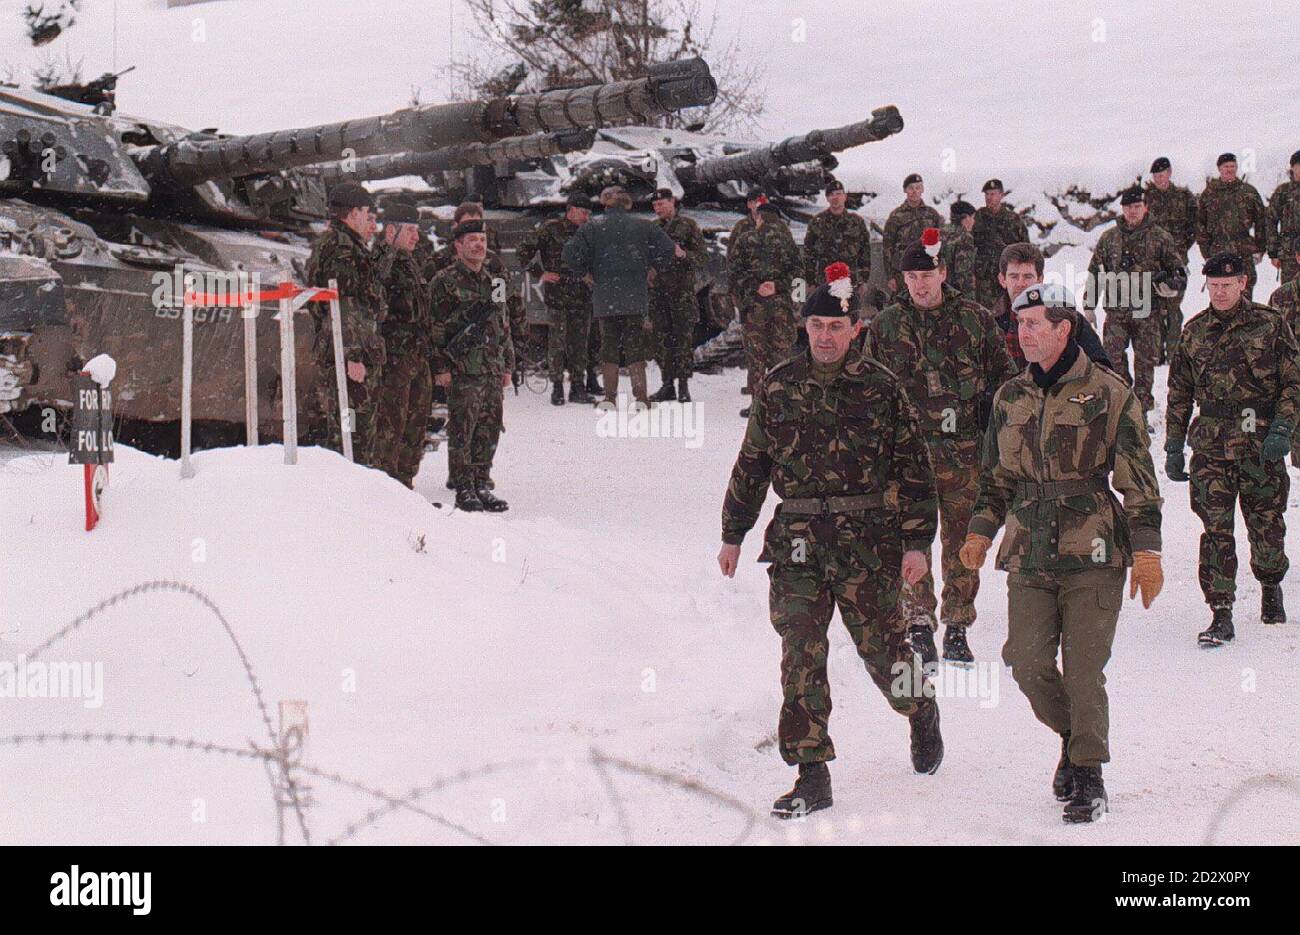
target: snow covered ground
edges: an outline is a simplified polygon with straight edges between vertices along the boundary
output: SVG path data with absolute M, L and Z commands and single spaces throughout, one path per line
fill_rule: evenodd
M 914 776 L 908 762 L 906 721 L 886 709 L 837 620 L 832 624 L 836 808 L 794 828 L 761 820 L 694 787 L 697 783 L 760 814 L 792 778 L 772 747 L 778 704 L 778 641 L 766 618 L 766 578 L 752 536 L 734 582 L 716 570 L 720 499 L 742 431 L 738 372 L 697 379 L 698 433 L 690 438 L 608 438 L 588 407 L 552 408 L 543 394 L 510 395 L 496 478 L 512 509 L 502 516 L 464 515 L 446 508 L 444 453 L 427 456 L 413 492 L 322 449 L 303 449 L 299 466 L 284 466 L 279 446 L 198 453 L 195 479 L 180 481 L 177 464 L 119 447 L 101 528 L 82 532 L 79 470 L 46 452 L 0 462 L 0 583 L 4 601 L 0 661 L 14 664 L 91 605 L 140 581 L 184 581 L 213 599 L 248 657 L 274 723 L 281 700 L 307 702 L 307 762 L 392 796 L 471 771 L 413 800 L 422 814 L 312 775 L 306 819 L 313 841 L 404 842 L 474 840 L 428 817 L 435 814 L 488 841 L 803 842 L 1199 843 L 1299 841 L 1300 698 L 1293 676 L 1300 658 L 1300 587 L 1287 580 L 1292 623 L 1268 629 L 1257 622 L 1258 586 L 1247 575 L 1241 583 L 1237 643 L 1211 653 L 1197 648 L 1194 635 L 1207 621 L 1195 579 L 1196 524 L 1183 486 L 1166 486 L 1166 589 L 1150 612 L 1126 603 L 1109 672 L 1112 709 L 1111 815 L 1102 827 L 1064 827 L 1047 788 L 1058 744 L 1036 721 L 997 657 L 1005 631 L 1005 577 L 986 573 L 970 642 L 983 666 L 972 683 L 951 678 L 942 708 L 947 755 L 937 776 Z M 217 753 L 78 738 L 84 731 L 168 735 L 243 748 L 268 746 L 267 731 L 231 641 L 212 612 L 184 594 L 151 592 L 106 609 L 41 654 L 40 661 L 102 663 L 101 698 L 0 698 L 5 735 L 73 732 L 70 741 L 0 742 L 0 842 L 274 842 L 277 837 L 268 775 L 258 762 Z M 676 779 L 592 765 L 593 751 Z M 1291 510 L 1290 552 L 1300 555 L 1300 512 Z M 291 812 L 286 839 L 301 839 Z

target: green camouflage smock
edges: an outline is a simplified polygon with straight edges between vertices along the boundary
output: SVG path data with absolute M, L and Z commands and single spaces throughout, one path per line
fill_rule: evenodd
M 1268 238 L 1268 253 L 1272 258 L 1281 262 L 1282 282 L 1287 283 L 1297 277 L 1296 251 L 1292 248 L 1300 236 L 1300 181 L 1291 180 L 1278 185 L 1269 200 L 1267 220 Z
M 849 267 L 853 284 L 857 287 L 869 282 L 871 270 L 870 231 L 864 219 L 856 213 L 846 209 L 837 216 L 827 208 L 815 216 L 808 224 L 803 243 L 805 262 L 804 276 L 809 292 L 824 282 L 826 266 L 836 262 L 843 262 Z
M 883 251 L 887 277 L 895 279 L 897 288 L 901 289 L 903 284 L 900 266 L 903 253 L 914 243 L 920 239 L 923 232 L 927 227 L 942 228 L 944 221 L 936 209 L 923 203 L 913 206 L 905 200 L 888 214 L 883 233 Z

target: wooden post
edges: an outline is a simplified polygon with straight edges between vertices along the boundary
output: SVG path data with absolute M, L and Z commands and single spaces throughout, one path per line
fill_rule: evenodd
M 337 280 L 331 279 L 328 287 L 335 292 L 336 296 L 330 300 L 330 313 L 340 417 L 340 425 L 343 454 L 351 463 L 354 459 L 352 434 L 355 428 L 353 424 L 355 414 L 349 405 L 346 368 L 343 348 L 340 301 L 337 297 Z
M 195 473 L 191 460 L 193 357 L 193 307 L 187 290 L 183 306 L 183 352 L 182 375 L 181 428 L 181 479 L 192 478 Z
M 245 303 L 242 309 L 244 334 L 244 345 L 246 445 L 255 448 L 259 443 L 259 405 L 257 380 L 258 374 L 256 327 L 260 304 L 259 300 L 254 297 Z
M 297 464 L 297 454 L 296 360 L 293 321 L 293 307 L 292 298 L 280 298 L 281 383 L 284 454 L 284 463 L 290 465 Z

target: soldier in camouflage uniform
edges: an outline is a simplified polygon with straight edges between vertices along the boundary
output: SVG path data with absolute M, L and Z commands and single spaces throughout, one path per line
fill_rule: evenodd
M 1187 267 L 1189 249 L 1196 241 L 1197 217 L 1197 198 L 1190 190 L 1171 183 L 1171 163 L 1167 157 L 1158 157 L 1151 165 L 1151 180 L 1145 188 L 1146 203 L 1152 219 L 1172 237 L 1181 259 L 1181 266 Z M 1177 348 L 1183 321 L 1181 306 L 1186 286 L 1173 297 L 1158 296 L 1156 301 L 1163 323 L 1162 363 L 1170 360 Z
M 1135 185 L 1121 194 L 1122 217 L 1100 237 L 1088 267 L 1089 278 L 1084 303 L 1086 309 L 1095 310 L 1101 301 L 1107 306 L 1102 338 L 1107 355 L 1114 366 L 1128 379 L 1126 351 L 1130 343 L 1133 348 L 1133 378 L 1131 382 L 1146 414 L 1154 408 L 1153 381 L 1159 358 L 1163 327 L 1156 303 L 1157 289 L 1167 299 L 1176 295 L 1186 287 L 1186 271 L 1180 262 L 1181 256 L 1171 236 L 1149 215 L 1143 190 Z
M 999 179 L 990 179 L 981 187 L 986 204 L 976 212 L 972 235 L 976 245 L 976 261 L 975 270 L 976 292 L 971 298 L 986 308 L 992 308 L 1001 290 L 997 278 L 999 261 L 1002 252 L 1009 244 L 1029 242 L 1028 230 L 1024 221 L 1012 206 L 1004 201 L 1005 190 Z
M 590 202 L 585 196 L 575 193 L 568 198 L 565 216 L 544 221 L 518 248 L 517 255 L 522 267 L 540 275 L 543 285 L 543 294 L 551 320 L 548 330 L 548 354 L 552 387 L 552 405 L 564 405 L 564 372 L 568 371 L 570 380 L 568 401 L 580 403 L 592 403 L 587 376 L 595 362 L 589 355 L 592 324 L 591 287 L 583 278 L 566 269 L 562 259 L 564 247 L 581 226 L 590 219 Z
M 1271 294 L 1268 304 L 1281 313 L 1294 334 L 1300 340 L 1300 275 L 1279 287 Z M 1300 427 L 1297 428 L 1293 441 L 1291 460 L 1293 467 L 1300 468 Z M 1294 237 L 1289 249 L 1289 254 L 1293 262 L 1300 263 L 1300 233 Z
M 739 243 L 729 243 L 727 255 L 732 293 L 740 305 L 751 399 L 761 391 L 763 378 L 768 369 L 790 356 L 796 340 L 795 310 L 791 298 L 793 283 L 804 272 L 799 250 L 775 205 L 764 200 L 758 209 L 755 229 L 741 235 Z M 749 415 L 748 407 L 740 414 Z
M 1217 158 L 1219 178 L 1208 182 L 1198 201 L 1197 214 L 1197 242 L 1203 257 L 1212 257 L 1221 252 L 1230 252 L 1240 257 L 1247 268 L 1248 284 L 1245 299 L 1252 299 L 1257 277 L 1255 262 L 1268 248 L 1267 210 L 1258 192 L 1252 185 L 1238 178 L 1236 156 L 1225 152 Z
M 815 216 L 808 224 L 803 243 L 806 288 L 810 290 L 822 283 L 826 267 L 837 262 L 842 262 L 850 268 L 855 288 L 862 290 L 870 279 L 871 267 L 870 233 L 867 224 L 860 215 L 846 208 L 847 194 L 841 182 L 835 181 L 826 186 L 825 193 L 829 207 Z
M 975 300 L 975 280 L 974 276 L 976 249 L 972 233 L 974 225 L 975 207 L 969 203 L 959 199 L 952 204 L 950 210 L 950 223 L 941 229 L 941 254 L 948 278 L 947 283 L 968 299 Z
M 507 313 L 505 284 L 493 277 L 486 268 L 487 240 L 483 221 L 469 219 L 454 227 L 452 233 L 458 253 L 458 261 L 435 276 L 429 286 L 435 382 L 449 389 L 449 447 L 461 451 L 460 463 L 453 468 L 457 508 L 468 511 L 504 511 L 508 504 L 490 492 L 487 483 L 502 426 L 502 397 L 515 363 Z
M 316 402 L 325 419 L 325 444 L 342 446 L 342 429 L 352 432 L 355 462 L 372 466 L 371 439 L 375 396 L 386 355 L 380 329 L 387 313 L 385 289 L 377 270 L 375 258 L 367 243 L 376 228 L 373 197 L 360 184 L 348 182 L 337 185 L 329 194 L 331 217 L 329 226 L 314 241 L 306 269 L 306 281 L 309 286 L 328 287 L 331 278 L 337 282 L 348 394 L 351 409 L 340 416 L 329 304 L 308 303 L 317 328 L 313 351 L 317 369 Z
M 1247 299 L 1247 270 L 1251 261 L 1226 251 L 1212 257 L 1203 268 L 1211 305 L 1186 323 L 1179 352 L 1170 367 L 1167 415 L 1166 470 L 1171 480 L 1186 481 L 1184 444 L 1191 444 L 1191 506 L 1204 525 L 1199 552 L 1199 581 L 1207 603 L 1213 610 L 1213 624 L 1198 637 L 1203 646 L 1217 646 L 1234 638 L 1232 611 L 1236 586 L 1237 556 L 1233 532 L 1238 499 L 1245 519 L 1253 573 L 1263 587 L 1261 618 L 1265 623 L 1285 623 L 1281 584 L 1289 565 L 1285 550 L 1285 523 L 1289 478 L 1282 460 L 1290 447 L 1300 405 L 1300 345 L 1280 313 Z M 1200 411 L 1188 434 L 1194 401 Z
M 1296 237 L 1300 237 L 1300 150 L 1291 155 L 1289 169 L 1290 179 L 1276 188 L 1269 200 L 1267 222 L 1269 241 L 1269 253 L 1274 267 L 1280 269 L 1282 285 L 1295 279 L 1300 268 L 1289 246 Z
M 676 400 L 682 402 L 690 402 L 688 382 L 692 372 L 695 324 L 698 319 L 695 289 L 695 273 L 704 263 L 706 247 L 702 231 L 695 221 L 678 213 L 677 199 L 671 189 L 658 189 L 652 204 L 659 224 L 676 246 L 675 259 L 671 268 L 663 273 L 655 273 L 650 290 L 650 316 L 655 331 L 656 355 L 663 385 L 650 399 L 657 402 Z
M 388 316 L 380 329 L 385 341 L 387 359 L 376 396 L 375 429 L 372 450 L 375 465 L 410 488 L 422 460 L 425 432 L 431 407 L 433 383 L 429 360 L 432 352 L 427 289 L 413 252 L 419 238 L 418 209 L 407 203 L 388 201 L 383 209 L 384 241 L 377 265 L 386 290 Z
M 752 411 L 723 504 L 720 566 L 725 576 L 735 575 L 743 539 L 761 513 L 770 484 L 782 501 L 766 531 L 759 561 L 768 563 L 770 620 L 781 639 L 782 704 L 778 729 L 779 752 L 786 763 L 800 767 L 795 787 L 773 803 L 775 817 L 793 818 L 832 805 L 828 763 L 836 754 L 827 728 L 831 707 L 827 667 L 829 649 L 827 629 L 836 606 L 870 677 L 894 710 L 910 718 L 912 765 L 918 773 L 933 774 L 944 755 L 937 704 L 924 673 L 914 666 L 898 601 L 900 583 L 919 581 L 936 528 L 935 485 L 914 413 L 901 383 L 879 363 L 849 351 L 860 331 L 859 302 L 847 266 L 841 266 L 832 280 L 813 291 L 802 312 L 810 346 L 767 374 Z
M 943 654 L 947 661 L 965 665 L 974 662 L 966 637 L 966 629 L 975 619 L 979 577 L 962 566 L 958 557 L 978 491 L 978 452 L 990 401 L 998 386 L 1018 373 L 991 313 L 946 285 L 946 269 L 935 243 L 928 248 L 919 240 L 902 256 L 901 265 L 907 293 L 877 315 L 868 326 L 866 353 L 895 371 L 918 412 L 920 429 L 933 463 L 940 508 L 943 588 L 941 618 L 945 626 Z M 938 606 L 933 575 L 928 574 L 903 594 L 902 609 L 911 629 L 913 646 L 927 666 L 938 662 L 933 639 Z M 930 230 L 922 238 L 929 241 L 937 231 Z
M 963 563 L 972 570 L 980 568 L 999 529 L 1006 525 L 996 567 L 1009 573 L 1008 633 L 1002 656 L 1038 719 L 1062 737 L 1061 755 L 1053 780 L 1053 794 L 1066 803 L 1062 817 L 1068 822 L 1095 821 L 1107 808 L 1100 764 L 1109 761 L 1108 712 L 1104 668 L 1109 658 L 1122 600 L 1125 568 L 1131 565 L 1130 598 L 1140 589 L 1147 609 L 1161 590 L 1161 498 L 1140 405 L 1126 384 L 1113 373 L 1091 362 L 1070 336 L 1077 316 L 1074 297 L 1059 284 L 1026 288 L 1013 304 L 1029 368 L 998 390 L 983 447 L 980 493 L 961 554 Z M 1123 496 L 1122 510 L 1111 488 Z
M 933 207 L 923 204 L 924 183 L 920 174 L 912 173 L 905 178 L 903 184 L 906 199 L 888 215 L 883 234 L 883 255 L 888 279 L 887 288 L 891 298 L 905 292 L 900 265 L 904 252 L 919 239 L 925 228 L 940 228 L 943 224 L 942 217 Z

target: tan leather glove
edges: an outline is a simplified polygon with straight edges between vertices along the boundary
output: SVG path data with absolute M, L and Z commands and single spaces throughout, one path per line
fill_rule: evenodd
M 1134 554 L 1133 564 L 1130 575 L 1130 600 L 1140 591 L 1144 609 L 1148 609 L 1161 591 L 1164 580 L 1160 553 L 1147 551 L 1139 551 Z
M 959 556 L 963 566 L 969 570 L 974 571 L 982 567 L 991 544 L 991 540 L 987 537 L 979 534 L 969 533 L 959 552 Z

